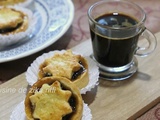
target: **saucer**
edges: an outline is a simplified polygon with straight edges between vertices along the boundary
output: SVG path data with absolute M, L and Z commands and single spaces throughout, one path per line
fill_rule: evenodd
M 137 71 L 138 67 L 138 62 L 135 56 L 132 61 L 132 62 L 126 65 L 127 66 L 117 67 L 113 68 L 107 67 L 108 71 L 103 67 L 106 67 L 102 65 L 97 62 L 94 58 L 93 55 L 91 55 L 91 58 L 94 59 L 95 63 L 96 61 L 98 68 L 99 66 L 100 78 L 106 80 L 117 81 L 124 80 L 130 77 Z M 112 72 L 113 71 L 115 72 Z

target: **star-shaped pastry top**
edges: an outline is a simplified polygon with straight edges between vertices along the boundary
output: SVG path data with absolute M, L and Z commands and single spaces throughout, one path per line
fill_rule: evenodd
M 47 84 L 43 84 L 43 85 L 40 90 L 40 91 L 35 92 L 35 94 L 31 96 L 30 95 L 30 100 L 33 106 L 34 111 L 33 112 L 33 117 L 37 119 L 44 120 L 62 120 L 63 116 L 64 116 L 72 112 L 72 108 L 68 102 L 68 101 L 71 96 L 71 91 L 66 90 L 62 90 L 59 82 L 57 81 L 55 81 L 51 86 Z
M 80 66 L 79 62 L 81 58 L 81 56 L 80 55 L 76 55 L 71 52 L 71 50 L 70 50 L 66 51 L 66 52 L 62 54 L 56 53 L 53 57 L 46 59 L 44 65 L 45 63 L 45 67 L 43 69 L 44 73 L 51 73 L 53 77 L 54 76 L 60 76 L 65 77 L 69 79 L 71 79 L 74 72 L 78 71 L 81 67 L 81 64 Z
M 1 8 L 0 11 L 0 29 L 13 28 L 14 28 L 19 24 L 23 22 L 23 14 L 10 8 Z

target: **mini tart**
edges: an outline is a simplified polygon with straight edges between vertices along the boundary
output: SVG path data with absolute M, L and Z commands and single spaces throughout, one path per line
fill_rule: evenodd
M 25 31 L 28 27 L 28 19 L 27 15 L 24 14 L 24 13 L 13 8 L 9 8 L 5 7 L 4 8 L 0 8 L 0 34 L 2 35 L 13 34 Z
M 47 59 L 40 65 L 39 78 L 40 79 L 45 78 L 43 77 L 59 76 L 64 77 L 71 80 L 77 87 L 81 89 L 87 86 L 87 85 L 89 81 L 88 68 L 88 64 L 86 60 L 83 56 L 79 55 L 73 54 L 71 50 L 68 50 L 63 53 L 64 54 L 57 53 L 52 57 Z
M 67 79 L 63 77 L 60 77 L 57 76 L 53 77 L 43 78 L 43 80 L 40 80 L 35 83 L 31 88 L 27 94 L 26 98 L 25 99 L 25 110 L 28 120 L 53 120 L 51 119 L 58 120 L 81 120 L 82 116 L 83 108 L 83 103 L 82 98 L 79 91 L 77 87 Z
M 23 43 L 25 41 L 26 41 L 30 40 L 30 36 L 33 34 L 35 23 L 36 25 L 36 20 L 34 16 L 33 17 L 33 13 L 30 9 L 18 6 L 9 6 L 5 7 L 0 7 L 0 41 L 0 49 L 4 49 L 4 48 L 14 44 L 20 43 L 18 42 Z

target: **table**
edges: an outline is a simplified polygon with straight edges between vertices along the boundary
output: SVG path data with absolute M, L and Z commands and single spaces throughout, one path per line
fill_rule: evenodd
M 136 118 L 151 108 L 155 105 L 160 102 L 159 93 L 159 87 L 160 85 L 158 80 L 159 76 L 159 70 L 160 66 L 155 63 L 159 63 L 158 59 L 152 59 L 155 58 L 160 58 L 159 53 L 155 52 L 150 56 L 144 59 L 138 59 L 141 63 L 139 67 L 139 72 L 127 81 L 120 82 L 107 82 L 101 80 L 99 86 L 94 88 L 91 92 L 89 92 L 85 95 L 83 97 L 86 103 L 88 103 L 92 111 L 93 116 L 93 120 L 99 119 L 100 120 L 105 120 L 105 118 L 113 120 L 120 119 L 132 119 Z M 86 40 L 90 38 L 88 27 L 86 12 L 88 8 L 92 3 L 97 0 L 92 1 L 82 0 L 74 0 L 75 8 L 75 18 L 71 27 L 66 34 L 55 43 L 43 50 L 37 53 L 27 57 L 21 59 L 6 63 L 0 64 L 0 83 L 4 83 L 0 87 L 0 89 L 5 88 L 13 88 L 17 89 L 24 88 L 28 87 L 26 82 L 24 73 L 32 61 L 37 57 L 43 53 L 56 49 L 65 49 L 74 47 L 76 45 L 80 44 L 80 43 L 88 45 L 91 44 Z M 0 94 L 0 119 L 4 120 L 8 120 L 10 114 L 12 110 L 20 101 L 24 99 L 25 95 L 22 91 L 22 93 L 17 92 L 15 93 Z M 145 5 L 143 0 L 137 0 L 133 1 L 136 2 L 143 7 L 148 14 L 150 18 L 146 21 L 148 26 L 151 31 L 155 33 L 159 31 L 158 24 L 160 23 L 159 14 L 159 5 L 160 1 L 156 0 L 152 4 L 150 0 L 145 1 Z M 143 66 L 151 60 L 147 68 Z M 160 32 L 155 35 L 160 39 Z M 154 9 L 149 7 L 150 4 L 154 5 Z M 79 48 L 79 46 L 77 46 L 76 49 Z M 65 38 L 65 43 L 63 43 Z M 96 107 L 98 109 L 93 109 Z M 121 104 L 121 106 L 118 105 Z
M 139 64 L 139 68 L 137 73 L 133 76 L 127 80 L 116 82 L 111 81 L 99 80 L 99 85 L 83 96 L 84 102 L 88 104 L 92 112 L 93 118 L 93 120 L 105 120 L 107 117 L 107 120 L 118 120 L 135 119 L 148 110 L 153 106 L 160 102 L 160 79 L 160 75 L 159 73 L 160 69 L 160 65 L 154 63 L 158 63 L 160 57 L 160 53 L 158 49 L 155 49 L 157 50 L 152 54 L 146 58 L 138 58 Z M 1 105 L 0 114 L 0 118 L 3 120 L 9 119 L 11 112 L 16 105 L 20 102 L 24 100 L 27 91 L 23 91 L 28 88 L 28 84 L 25 79 L 25 73 L 22 74 L 1 85 L 0 86 L 1 97 L 0 98 L 0 107 Z M 90 40 L 88 40 L 84 42 L 73 48 L 73 51 L 81 51 L 79 52 L 85 55 L 90 55 L 92 51 Z M 158 39 L 159 44 L 160 33 L 157 33 L 156 35 Z M 8 92 L 7 90 L 13 90 Z M 158 48 L 160 47 L 158 43 Z M 85 49 L 82 48 L 87 48 Z

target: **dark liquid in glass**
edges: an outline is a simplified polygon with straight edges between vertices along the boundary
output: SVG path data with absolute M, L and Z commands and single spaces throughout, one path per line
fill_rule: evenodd
M 138 35 L 124 38 L 114 38 L 114 36 L 110 37 L 108 37 L 105 34 L 106 31 L 104 31 L 101 29 L 100 29 L 95 32 L 93 29 L 95 29 L 96 25 L 93 26 L 89 28 L 92 28 L 90 29 L 92 41 L 94 56 L 97 61 L 103 65 L 110 67 L 118 67 L 126 65 L 131 62 L 134 54 L 137 47 Z M 115 15 L 113 14 L 105 14 L 95 19 L 99 24 L 105 25 L 113 27 L 127 27 L 135 25 L 138 21 L 132 17 L 122 14 Z M 103 35 L 100 34 L 103 33 Z M 117 33 L 116 36 L 118 36 Z M 120 32 L 119 34 L 121 34 Z M 123 32 L 122 34 L 124 34 Z

